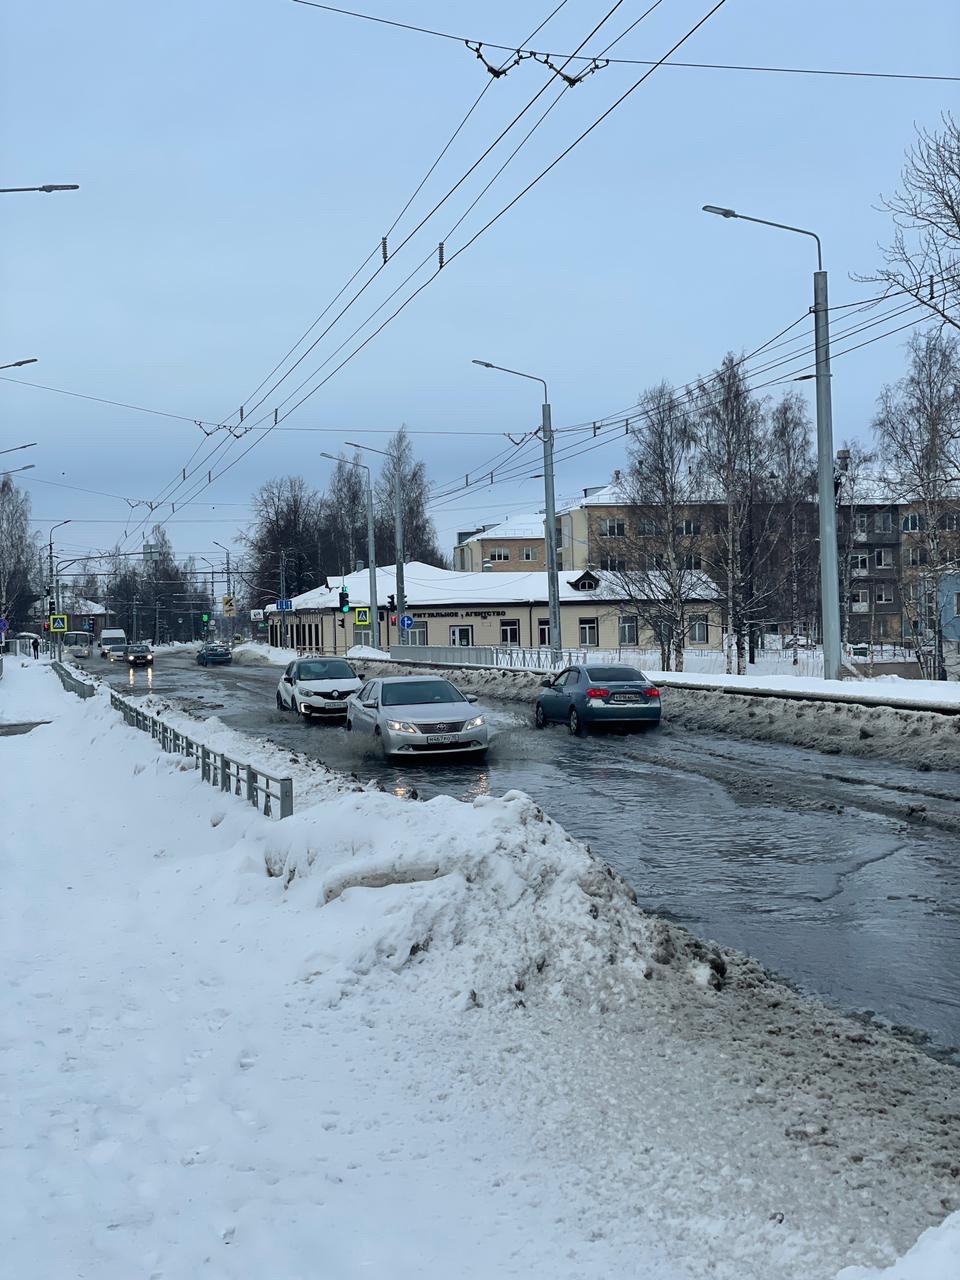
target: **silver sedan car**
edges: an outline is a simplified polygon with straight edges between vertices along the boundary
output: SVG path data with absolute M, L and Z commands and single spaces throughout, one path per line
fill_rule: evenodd
M 385 757 L 437 754 L 481 756 L 489 747 L 489 729 L 484 715 L 474 712 L 475 695 L 464 695 L 447 680 L 430 676 L 383 677 L 368 681 L 348 702 L 346 727 L 349 731 L 366 736 L 380 745 Z

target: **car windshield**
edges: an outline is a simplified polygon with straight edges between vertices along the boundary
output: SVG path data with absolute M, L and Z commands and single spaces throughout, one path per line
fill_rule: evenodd
M 128 652 L 135 655 L 138 654 L 145 654 L 149 652 L 148 646 L 144 644 L 137 644 L 129 647 Z
M 295 672 L 297 680 L 356 680 L 356 674 L 346 662 L 341 661 L 313 661 L 300 663 Z
M 382 687 L 382 706 L 396 706 L 447 703 L 465 701 L 463 695 L 451 684 L 444 680 L 419 680 L 406 682 L 385 682 Z
M 634 668 L 622 666 L 592 667 L 587 669 L 588 678 L 592 681 L 613 683 L 626 682 L 635 682 L 646 683 L 646 678 L 641 671 Z
M 110 645 L 108 648 L 110 652 L 125 652 L 125 645 Z

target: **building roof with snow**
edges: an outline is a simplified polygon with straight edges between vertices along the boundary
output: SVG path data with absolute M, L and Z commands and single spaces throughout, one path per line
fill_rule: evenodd
M 502 522 L 479 531 L 473 535 L 471 540 L 495 540 L 533 538 L 544 539 L 544 516 L 542 512 L 531 514 L 520 514 L 509 517 Z
M 463 572 L 444 569 L 418 562 L 404 564 L 405 595 L 408 608 L 421 608 L 433 605 L 496 605 L 506 603 L 542 603 L 548 599 L 547 574 L 543 571 L 509 573 Z M 572 570 L 559 573 L 560 602 L 592 600 L 618 601 L 625 598 L 622 580 L 616 573 Z M 342 582 L 349 595 L 351 607 L 369 605 L 369 575 L 366 569 L 331 580 L 330 589 L 317 588 L 292 598 L 294 611 L 337 609 Z M 704 574 L 690 574 L 688 599 L 708 600 L 718 598 L 718 587 Z M 378 607 L 384 607 L 390 595 L 396 595 L 396 573 L 394 565 L 377 568 Z M 585 576 L 595 580 L 596 585 L 585 590 L 581 584 Z M 276 606 L 268 606 L 266 613 L 277 613 Z M 649 581 L 653 575 L 645 574 L 640 581 Z

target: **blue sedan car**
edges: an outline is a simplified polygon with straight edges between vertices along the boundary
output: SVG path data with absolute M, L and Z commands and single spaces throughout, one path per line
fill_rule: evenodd
M 556 676 L 544 678 L 535 709 L 536 728 L 543 728 L 549 721 L 566 723 L 572 735 L 582 734 L 589 726 L 602 724 L 620 728 L 639 728 L 660 723 L 661 714 L 661 693 L 642 672 L 629 666 L 595 664 L 569 667 Z

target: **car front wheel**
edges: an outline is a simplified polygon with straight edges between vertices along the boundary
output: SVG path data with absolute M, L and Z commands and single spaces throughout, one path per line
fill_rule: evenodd
M 542 705 L 538 702 L 535 708 L 534 724 L 536 729 L 543 729 L 546 724 L 546 718 Z
M 284 704 L 281 696 L 279 692 L 277 692 L 276 697 L 276 704 L 279 711 L 284 711 Z

